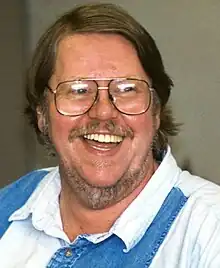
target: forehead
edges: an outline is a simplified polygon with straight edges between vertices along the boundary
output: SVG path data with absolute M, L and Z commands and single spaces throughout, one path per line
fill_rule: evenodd
M 59 42 L 57 49 L 57 53 L 55 67 L 55 74 L 56 80 L 60 81 L 76 77 L 94 77 L 98 78 L 105 77 L 115 77 L 130 76 L 146 78 L 146 75 L 143 69 L 135 48 L 131 43 L 120 35 L 112 34 L 74 34 L 74 35 L 66 37 Z

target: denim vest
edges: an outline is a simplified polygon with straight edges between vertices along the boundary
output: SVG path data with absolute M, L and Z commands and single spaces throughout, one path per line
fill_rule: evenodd
M 0 190 L 0 238 L 2 237 L 4 233 L 10 225 L 11 224 L 8 220 L 12 213 L 24 205 L 33 192 L 37 186 L 38 184 L 48 172 L 49 171 L 43 170 L 38 170 L 31 172 L 22 177 L 18 180 L 11 184 Z
M 122 250 L 126 247 L 121 239 L 114 235 L 100 243 L 94 244 L 84 238 L 79 236 L 75 242 L 68 247 L 62 247 L 55 253 L 48 264 L 47 268 L 93 268 L 97 267 L 110 268 L 121 268 L 125 267 L 134 268 L 149 267 L 153 259 L 164 240 L 171 226 L 187 199 L 179 188 L 173 188 L 165 200 L 158 213 L 149 227 L 141 240 L 136 246 L 126 253 Z M 32 172 L 23 177 L 14 183 L 0 190 L 0 237 L 2 236 L 9 226 L 8 219 L 12 213 L 21 207 L 25 203 L 37 186 L 38 184 L 48 172 L 47 170 L 41 170 Z

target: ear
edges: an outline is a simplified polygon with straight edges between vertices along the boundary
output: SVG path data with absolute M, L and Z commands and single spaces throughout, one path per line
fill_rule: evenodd
M 161 118 L 161 111 L 160 106 L 159 104 L 156 108 L 155 115 L 154 113 L 155 121 L 155 126 L 156 130 L 158 130 L 160 126 Z
M 158 110 L 155 116 L 155 124 L 156 130 L 158 130 L 160 126 L 160 120 L 161 122 L 160 117 L 160 110 Z
M 41 107 L 38 106 L 36 110 L 37 114 L 38 127 L 41 132 L 43 132 L 45 128 L 45 122 L 46 124 L 45 116 L 43 112 Z

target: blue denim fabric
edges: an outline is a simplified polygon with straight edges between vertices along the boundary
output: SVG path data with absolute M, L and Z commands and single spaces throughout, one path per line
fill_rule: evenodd
M 165 200 L 161 208 L 152 223 L 147 230 L 144 236 L 136 246 L 127 253 L 124 252 L 125 245 L 121 239 L 114 235 L 100 243 L 94 244 L 88 241 L 84 238 L 80 237 L 69 247 L 63 247 L 56 252 L 48 264 L 47 268 L 122 268 L 126 267 L 135 268 L 149 267 L 154 257 L 169 231 L 171 226 L 181 209 L 187 201 L 187 199 L 179 188 L 173 188 Z
M 127 253 L 124 252 L 125 245 L 121 239 L 114 235 L 99 244 L 94 244 L 82 237 L 80 237 L 69 247 L 63 247 L 56 252 L 48 264 L 47 268 L 88 268 L 92 267 L 107 268 L 118 268 L 129 267 L 134 268 L 149 267 L 154 257 L 165 238 L 173 222 L 181 209 L 187 200 L 187 199 L 179 188 L 173 188 L 163 204 L 157 215 L 141 240 L 136 246 Z M 49 172 L 45 170 L 31 172 L 14 183 L 0 190 L 0 237 L 2 236 L 9 226 L 8 217 L 25 203 L 41 180 Z
M 43 170 L 39 170 L 41 171 L 36 170 L 36 171 L 31 172 L 21 178 L 15 182 L 5 187 L 0 190 L 0 238 L 2 237 L 4 233 L 10 225 L 11 224 L 8 220 L 12 213 L 24 205 L 35 189 L 38 184 L 48 172 L 49 171 Z

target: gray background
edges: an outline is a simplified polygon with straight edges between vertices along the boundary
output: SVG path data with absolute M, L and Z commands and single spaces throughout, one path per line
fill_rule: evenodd
M 168 72 L 174 80 L 175 86 L 173 90 L 171 102 L 176 117 L 179 121 L 184 123 L 180 134 L 173 144 L 173 150 L 180 164 L 189 159 L 194 172 L 220 184 L 219 152 L 220 148 L 219 140 L 220 136 L 219 113 L 220 83 L 220 0 L 164 0 L 110 1 L 124 6 L 138 21 L 142 23 L 153 36 L 161 52 Z M 1 66 L 0 71 L 1 93 L 0 103 L 1 129 L 0 135 L 1 157 L 0 165 L 1 173 L 0 185 L 2 185 L 11 181 L 28 171 L 37 168 L 55 164 L 55 161 L 48 160 L 44 151 L 37 143 L 34 135 L 25 122 L 22 112 L 24 101 L 24 71 L 38 39 L 44 30 L 61 14 L 77 4 L 92 1 L 54 0 L 30 0 L 24 1 L 8 0 L 1 3 L 0 16 L 0 32 L 1 36 L 0 49 Z

